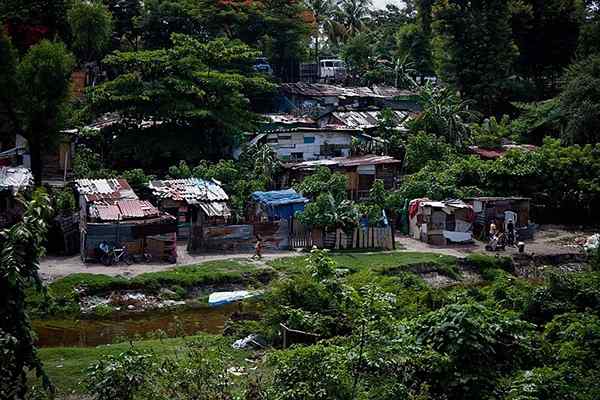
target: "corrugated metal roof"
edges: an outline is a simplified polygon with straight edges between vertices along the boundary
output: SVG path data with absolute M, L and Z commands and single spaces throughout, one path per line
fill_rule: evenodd
M 137 219 L 156 217 L 160 215 L 159 210 L 147 201 L 126 199 L 117 201 L 113 204 L 104 203 L 102 202 L 89 205 L 90 217 L 102 221 L 111 221 Z
M 139 198 L 137 196 L 133 191 L 125 179 L 81 179 L 75 181 L 77 192 L 84 196 L 87 202 L 91 202 L 107 200 L 113 200 L 128 199 L 135 200 Z
M 33 185 L 33 177 L 29 169 L 22 167 L 10 167 L 0 166 L 0 191 L 9 190 L 14 194 L 20 191 L 25 190 Z
M 284 164 L 284 167 L 299 170 L 305 169 L 309 170 L 319 166 L 336 167 L 334 166 L 343 167 L 348 167 L 368 165 L 395 164 L 399 164 L 402 162 L 390 156 L 367 155 L 362 156 L 346 157 L 337 157 L 329 159 L 306 161 L 295 163 L 290 163 Z
M 347 127 L 352 128 L 373 128 L 379 126 L 379 116 L 382 111 L 334 111 L 331 115 Z M 402 128 L 404 124 L 412 114 L 408 111 L 392 111 L 394 116 L 394 121 L 397 125 L 398 128 Z
M 381 86 L 372 88 L 366 87 L 345 87 L 325 84 L 296 82 L 297 83 L 285 83 L 280 86 L 282 91 L 294 95 L 300 95 L 308 97 L 351 97 L 374 98 L 391 98 L 402 95 L 411 95 L 412 93 L 394 88 Z
M 159 215 L 159 210 L 155 207 L 148 201 L 136 200 L 119 200 L 117 204 L 121 212 L 122 218 L 139 218 L 150 217 Z
M 225 202 L 213 202 L 207 203 L 203 202 L 198 204 L 201 210 L 209 217 L 227 217 L 231 216 L 231 212 L 229 208 Z
M 170 199 L 176 201 L 185 201 L 189 204 L 197 204 L 201 202 L 226 201 L 230 198 L 215 180 L 210 181 L 196 178 L 187 178 L 189 179 L 156 180 L 149 183 L 149 187 L 157 198 L 162 199 Z

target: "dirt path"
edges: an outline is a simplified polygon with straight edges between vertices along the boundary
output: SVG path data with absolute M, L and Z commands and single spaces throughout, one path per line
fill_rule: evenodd
M 79 255 L 66 257 L 54 256 L 45 257 L 40 264 L 40 273 L 43 280 L 51 280 L 71 274 L 80 273 L 102 274 L 112 276 L 122 275 L 125 276 L 133 276 L 148 272 L 156 272 L 168 270 L 175 267 L 205 263 L 205 262 L 221 260 L 251 260 L 252 253 L 219 253 L 194 255 L 187 252 L 185 243 L 178 246 L 178 260 L 176 264 L 157 262 L 153 262 L 149 264 L 143 263 L 139 263 L 130 265 L 122 264 L 108 267 L 98 263 L 83 263 Z M 265 252 L 262 260 L 266 261 L 273 259 L 298 255 L 297 251 L 281 251 L 279 252 Z

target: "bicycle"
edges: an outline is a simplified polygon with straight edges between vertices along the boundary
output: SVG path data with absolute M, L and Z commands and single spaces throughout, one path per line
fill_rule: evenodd
M 123 262 L 128 265 L 131 265 L 133 261 L 131 256 L 129 254 L 126 246 L 116 247 L 105 242 L 103 242 L 99 245 L 99 249 L 101 253 L 100 260 L 105 266 L 109 266 Z

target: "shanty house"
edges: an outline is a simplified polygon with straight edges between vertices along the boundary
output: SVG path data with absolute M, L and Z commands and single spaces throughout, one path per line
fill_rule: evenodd
M 0 229 L 8 227 L 19 221 L 24 210 L 20 202 L 16 201 L 16 195 L 30 189 L 33 185 L 33 178 L 29 169 L 21 167 L 12 167 L 0 166 Z
M 304 207 L 308 200 L 292 189 L 263 192 L 255 192 L 251 194 L 252 203 L 249 208 L 248 220 L 255 222 L 264 222 L 282 220 L 289 220 L 293 218 L 296 212 L 303 211 Z
M 463 243 L 472 241 L 473 222 L 475 217 L 471 206 L 459 200 L 435 201 L 431 201 L 428 199 L 414 199 L 409 204 L 408 214 L 409 218 L 409 235 L 415 239 L 431 244 L 438 245 L 445 245 L 449 243 Z
M 464 200 L 472 206 L 476 217 L 474 225 L 474 232 L 477 238 L 488 239 L 490 223 L 494 222 L 499 230 L 504 231 L 509 220 L 513 221 L 517 231 L 517 237 L 522 240 L 533 238 L 533 230 L 530 223 L 530 199 L 523 197 L 477 197 Z
M 175 241 L 176 237 L 176 220 L 171 215 L 161 212 L 149 202 L 140 200 L 131 188 L 125 179 L 82 179 L 76 181 L 76 190 L 79 194 L 81 255 L 84 261 L 98 257 L 97 249 L 102 242 L 111 243 L 116 246 L 125 245 L 132 255 L 148 252 L 155 258 L 159 259 L 176 257 Z M 153 251 L 159 247 L 160 251 Z M 155 243 L 160 242 L 160 246 Z
M 395 189 L 397 185 L 397 180 L 402 162 L 390 156 L 366 155 L 361 156 L 345 157 L 338 157 L 327 159 L 283 164 L 284 171 L 280 179 L 280 183 L 281 187 L 288 187 L 295 182 L 300 182 L 307 176 L 312 175 L 319 167 L 326 167 L 335 172 L 339 172 L 345 174 L 348 179 L 348 198 L 355 200 L 362 200 L 368 197 L 368 193 L 376 179 L 382 180 L 384 184 L 385 189 L 390 190 Z
M 268 144 L 275 152 L 280 160 L 289 161 L 294 161 L 315 160 L 334 157 L 346 156 L 350 155 L 353 143 L 353 139 L 363 142 L 368 140 L 360 129 L 337 127 L 322 127 L 324 128 L 312 127 L 283 128 L 260 133 L 252 139 L 250 143 L 255 144 Z
M 158 203 L 160 209 L 167 212 L 177 218 L 178 224 L 178 238 L 188 239 L 188 246 L 190 250 L 197 250 L 203 247 L 203 230 L 205 226 L 225 224 L 232 213 L 227 204 L 229 197 L 217 181 L 194 178 L 186 179 L 160 180 L 151 181 L 148 186 Z

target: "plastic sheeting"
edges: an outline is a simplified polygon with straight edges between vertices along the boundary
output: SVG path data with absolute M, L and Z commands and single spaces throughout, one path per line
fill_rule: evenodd
M 219 292 L 215 292 L 209 295 L 208 303 L 211 307 L 215 307 L 235 302 L 260 295 L 263 291 L 253 291 L 239 290 L 241 291 Z
M 286 190 L 263 192 L 256 192 L 252 193 L 252 199 L 262 205 L 270 219 L 288 219 L 294 216 L 296 212 L 304 210 L 304 206 L 309 200 L 299 194 L 294 189 L 290 189 Z

